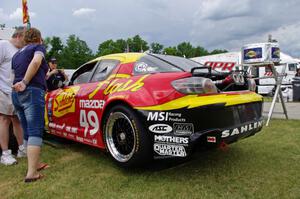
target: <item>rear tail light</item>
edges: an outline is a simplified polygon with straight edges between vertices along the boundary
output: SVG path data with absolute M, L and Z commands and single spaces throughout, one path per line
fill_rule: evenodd
M 185 94 L 211 94 L 218 93 L 217 89 L 214 83 L 209 79 L 201 77 L 190 77 L 188 78 L 180 79 L 176 80 L 171 83 L 174 88 L 178 91 Z
M 248 90 L 253 91 L 255 92 L 256 90 L 256 84 L 254 79 L 248 79 Z

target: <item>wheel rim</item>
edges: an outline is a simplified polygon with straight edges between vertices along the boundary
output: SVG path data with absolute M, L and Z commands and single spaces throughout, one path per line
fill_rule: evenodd
M 132 122 L 124 113 L 120 112 L 114 112 L 109 116 L 106 127 L 105 133 L 106 141 L 108 149 L 113 157 L 118 161 L 121 162 L 126 162 L 131 159 L 134 153 L 136 146 L 136 141 L 135 130 L 133 126 Z

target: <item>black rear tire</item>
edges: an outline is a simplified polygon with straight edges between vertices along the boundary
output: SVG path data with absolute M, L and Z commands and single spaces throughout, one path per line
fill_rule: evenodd
M 142 166 L 146 164 L 151 161 L 153 156 L 152 151 L 152 145 L 149 133 L 145 129 L 142 125 L 135 111 L 127 106 L 121 105 L 116 105 L 109 110 L 104 119 L 103 136 L 107 149 L 111 156 L 117 164 L 123 167 L 137 167 Z

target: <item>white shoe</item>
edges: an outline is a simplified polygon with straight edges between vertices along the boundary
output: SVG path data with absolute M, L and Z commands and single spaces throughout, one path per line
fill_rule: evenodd
M 18 149 L 17 158 L 20 158 L 27 157 L 27 154 L 25 149 L 21 150 L 22 149 Z
M 26 147 L 23 146 L 25 145 L 20 145 L 18 150 L 17 157 L 18 158 L 27 157 Z
M 17 164 L 17 160 L 14 158 L 11 152 L 11 150 L 7 150 L 7 151 L 2 153 L 1 159 L 1 163 L 7 166 L 10 165 Z

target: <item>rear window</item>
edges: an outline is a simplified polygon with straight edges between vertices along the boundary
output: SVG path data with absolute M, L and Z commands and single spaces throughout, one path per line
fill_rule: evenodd
M 203 65 L 197 62 L 193 61 L 192 60 L 181 57 L 175 56 L 165 55 L 157 54 L 152 55 L 154 56 L 161 59 L 166 61 L 167 62 L 177 66 L 181 68 L 182 70 L 187 71 L 191 71 L 192 68 L 199 67 L 203 67 Z
M 139 59 L 135 64 L 134 67 L 134 74 L 138 75 L 143 74 L 155 73 L 162 72 L 178 72 L 183 71 L 182 69 L 163 60 L 148 54 Z

